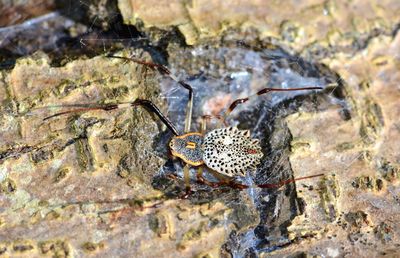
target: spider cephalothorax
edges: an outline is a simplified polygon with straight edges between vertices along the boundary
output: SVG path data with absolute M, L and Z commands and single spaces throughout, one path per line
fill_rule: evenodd
M 185 82 L 178 79 L 165 67 L 158 64 L 129 57 L 109 56 L 110 57 L 131 61 L 144 65 L 163 74 L 168 76 L 189 91 L 189 98 L 186 115 L 184 133 L 181 135 L 172 123 L 158 108 L 155 104 L 148 100 L 142 99 L 137 99 L 129 103 L 100 105 L 74 104 L 75 109 L 62 112 L 52 115 L 44 119 L 44 120 L 74 112 L 79 112 L 91 110 L 102 110 L 109 111 L 114 109 L 140 106 L 151 112 L 156 114 L 160 119 L 175 136 L 171 140 L 169 145 L 172 155 L 181 159 L 185 164 L 183 171 L 187 193 L 190 193 L 189 176 L 189 167 L 198 167 L 197 180 L 214 186 L 216 184 L 208 181 L 202 177 L 202 165 L 207 166 L 220 180 L 220 175 L 230 177 L 243 176 L 248 170 L 257 168 L 263 155 L 258 139 L 251 139 L 249 130 L 243 131 L 239 130 L 235 127 L 227 127 L 219 129 L 214 129 L 206 134 L 206 128 L 207 120 L 211 118 L 216 118 L 226 125 L 225 119 L 237 106 L 246 102 L 251 99 L 270 92 L 294 91 L 303 90 L 318 90 L 322 87 L 313 87 L 291 88 L 287 89 L 279 88 L 265 88 L 248 97 L 235 100 L 222 115 L 217 115 L 213 116 L 209 115 L 203 116 L 200 132 L 190 132 L 193 106 L 193 90 L 191 86 Z M 293 181 L 292 179 L 276 184 L 270 184 L 256 185 L 259 187 L 269 187 L 279 185 Z M 231 185 L 236 186 L 242 189 L 249 187 L 230 181 L 226 181 Z M 315 176 L 308 176 L 300 179 L 310 178 Z
M 202 134 L 194 132 L 195 133 L 190 133 L 178 136 L 172 138 L 169 145 L 172 155 L 181 158 L 184 162 L 193 166 L 199 166 L 204 164 L 203 157 L 203 141 L 204 139 Z

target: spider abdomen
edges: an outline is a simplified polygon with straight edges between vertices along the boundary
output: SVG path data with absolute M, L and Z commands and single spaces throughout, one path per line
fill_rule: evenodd
M 227 127 L 229 128 L 216 129 L 206 134 L 203 144 L 203 161 L 208 167 L 220 173 L 231 177 L 236 176 L 244 176 L 248 169 L 254 169 L 260 162 L 263 155 L 258 139 L 251 139 L 249 131 L 241 131 L 234 127 Z

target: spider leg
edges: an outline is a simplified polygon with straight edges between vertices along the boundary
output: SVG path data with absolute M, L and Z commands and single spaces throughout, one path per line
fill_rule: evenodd
M 214 118 L 219 120 L 223 125 L 227 127 L 228 126 L 223 117 L 219 115 L 203 115 L 202 117 L 201 115 L 200 129 L 200 133 L 202 133 L 204 135 L 206 132 L 207 127 L 207 123 L 210 119 Z
M 220 121 L 221 125 L 225 126 L 223 127 L 227 127 L 229 126 L 226 121 L 224 117 L 220 115 L 204 115 L 200 118 L 202 118 L 202 123 L 206 123 L 204 124 L 208 123 L 206 122 L 212 119 L 218 119 L 216 120 Z
M 324 176 L 324 174 L 320 174 L 302 177 L 291 179 L 280 181 L 282 182 L 268 184 L 248 185 L 243 184 L 236 182 L 234 178 L 229 178 L 209 168 L 208 171 L 212 173 L 219 181 L 217 182 L 211 182 L 206 180 L 202 175 L 203 174 L 197 174 L 197 178 L 200 182 L 208 185 L 212 187 L 216 187 L 224 185 L 228 186 L 232 188 L 241 190 L 249 188 L 271 188 L 269 189 L 279 188 L 290 183 L 302 180 L 318 177 Z
M 96 104 L 77 104 L 71 105 L 75 108 L 73 109 L 62 112 L 60 112 L 44 118 L 43 121 L 56 117 L 72 113 L 83 112 L 94 110 L 101 110 L 108 111 L 117 109 L 122 108 L 141 106 L 151 113 L 155 113 L 158 117 L 175 135 L 179 135 L 178 131 L 169 119 L 169 118 L 164 115 L 154 103 L 148 100 L 142 99 L 136 99 L 135 101 L 128 103 L 106 104 L 102 105 Z M 67 107 L 69 106 L 64 106 Z
M 208 119 L 204 116 L 201 117 L 200 128 L 200 133 L 204 135 L 206 133 L 207 127 L 207 121 Z
M 307 179 L 324 176 L 324 174 L 316 174 L 318 175 L 314 175 L 302 177 L 292 179 L 284 180 L 278 183 L 272 184 L 261 184 L 256 186 L 256 187 L 261 188 L 279 188 L 284 185 L 294 182 Z
M 168 68 L 159 64 L 153 63 L 154 62 L 145 61 L 131 57 L 124 57 L 120 56 L 108 55 L 107 57 L 123 59 L 123 60 L 132 61 L 146 66 L 153 70 L 156 70 L 162 74 L 167 76 L 176 82 L 189 91 L 189 97 L 186 111 L 185 126 L 185 133 L 191 132 L 190 131 L 191 124 L 193 105 L 193 88 L 187 83 L 181 80 L 180 80 L 173 74 L 171 72 Z
M 191 190 L 190 181 L 190 165 L 186 163 L 183 169 L 183 174 L 185 186 L 185 194 L 180 198 L 184 199 L 188 198 L 192 192 Z
M 277 92 L 290 91 L 310 90 L 321 90 L 324 88 L 320 87 L 304 87 L 300 88 L 291 88 L 287 89 L 279 88 L 265 88 L 261 90 L 256 93 L 245 98 L 238 99 L 231 103 L 230 105 L 223 115 L 224 119 L 228 116 L 237 106 L 246 102 L 261 95 L 266 94 L 270 92 L 277 91 Z
M 230 187 L 233 188 L 242 190 L 243 189 L 249 188 L 249 186 L 238 183 L 232 178 L 227 177 L 209 168 L 208 170 L 209 170 L 214 177 L 218 179 L 218 182 L 211 182 L 205 179 L 204 177 L 200 178 L 200 181 L 204 180 L 206 182 L 202 182 L 212 187 L 217 187 L 225 185 Z
M 219 182 L 212 182 L 203 177 L 203 167 L 199 167 L 197 171 L 196 177 L 198 182 L 209 186 L 215 188 L 219 187 L 222 184 Z

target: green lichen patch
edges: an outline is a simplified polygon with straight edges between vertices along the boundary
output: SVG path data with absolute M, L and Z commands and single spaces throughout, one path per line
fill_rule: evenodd
M 353 187 L 358 189 L 367 190 L 375 192 L 378 192 L 382 190 L 384 186 L 384 183 L 382 179 L 377 178 L 369 176 L 362 176 L 355 178 L 352 184 Z
M 332 176 L 327 176 L 323 178 L 324 179 L 319 182 L 321 203 L 329 220 L 332 221 L 336 220 L 339 214 L 338 205 L 338 199 L 340 195 L 340 187 L 335 175 L 330 175 Z
M 96 243 L 92 242 L 86 242 L 82 245 L 82 249 L 86 252 L 90 253 L 103 249 L 104 247 L 105 246 L 103 242 Z
M 386 223 L 385 222 L 381 222 L 378 226 L 376 226 L 374 230 L 375 236 L 385 244 L 390 242 L 393 240 L 393 236 L 394 232 L 393 233 L 393 228 Z
M 53 178 L 54 183 L 58 183 L 60 182 L 67 177 L 67 176 L 70 172 L 71 171 L 67 168 L 61 168 L 63 169 L 59 169 L 55 174 L 54 179 Z
M 362 111 L 361 118 L 360 134 L 361 138 L 366 145 L 372 144 L 376 141 L 379 136 L 379 133 L 382 129 L 384 125 L 384 121 L 382 111 L 380 105 L 370 98 L 365 99 L 365 109 L 366 110 Z
M 399 179 L 400 177 L 400 167 L 385 159 L 386 158 L 381 158 L 376 161 L 376 166 L 378 171 L 383 177 L 385 179 L 390 182 L 393 182 Z
M 7 251 L 7 245 L 2 243 L 0 243 L 0 256 L 5 254 Z
M 17 241 L 12 244 L 12 248 L 13 252 L 20 253 L 28 253 L 33 250 L 35 249 L 34 245 L 31 241 L 25 240 L 19 240 L 21 241 Z
M 335 149 L 339 152 L 341 152 L 345 151 L 350 150 L 356 147 L 356 145 L 352 142 L 345 142 L 338 144 Z
M 197 227 L 194 227 L 185 232 L 182 237 L 182 242 L 190 241 L 199 239 L 200 238 L 203 231 L 205 230 L 206 226 L 206 222 L 202 221 Z
M 368 218 L 368 214 L 363 211 L 357 211 L 353 212 L 348 212 L 344 217 L 350 227 L 357 228 L 361 228 L 365 226 L 369 226 L 371 223 Z
M 157 212 L 157 213 L 150 215 L 148 222 L 150 229 L 160 237 L 167 236 L 171 234 L 172 230 L 172 222 L 171 222 L 167 213 Z
M 9 194 L 13 194 L 17 190 L 17 186 L 14 180 L 8 178 L 4 180 L 0 183 L 0 194 L 2 193 Z
M 46 241 L 43 241 L 38 243 L 39 250 L 40 250 L 42 254 L 46 255 L 50 255 L 54 257 L 60 258 L 64 258 L 71 257 L 71 249 L 69 245 L 66 241 L 58 240 L 50 240 Z

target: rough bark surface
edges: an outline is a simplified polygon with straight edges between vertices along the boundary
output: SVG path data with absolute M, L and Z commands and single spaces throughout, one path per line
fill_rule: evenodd
M 47 47 L 41 48 L 33 44 L 35 31 L 23 34 L 26 24 L 1 29 L 0 80 L 0 256 L 43 257 L 129 256 L 142 257 L 286 257 L 290 256 L 357 257 L 399 256 L 400 236 L 400 147 L 400 87 L 400 2 L 395 0 L 379 1 L 319 1 L 119 1 L 118 5 L 125 22 L 132 24 L 156 46 L 142 44 L 113 53 L 165 63 L 180 79 L 187 79 L 195 89 L 194 129 L 198 129 L 199 115 L 216 114 L 235 99 L 247 96 L 265 87 L 322 86 L 324 91 L 299 94 L 274 94 L 237 109 L 228 121 L 242 129 L 249 129 L 262 143 L 264 158 L 258 170 L 249 174 L 242 182 L 273 183 L 284 179 L 324 173 L 324 177 L 301 181 L 276 189 L 255 189 L 240 191 L 227 187 L 213 188 L 192 182 L 195 193 L 187 200 L 183 200 L 182 167 L 168 158 L 167 143 L 171 135 L 157 119 L 141 108 L 111 111 L 93 111 L 67 115 L 44 121 L 44 117 L 65 110 L 59 104 L 126 102 L 139 98 L 151 99 L 182 130 L 187 92 L 156 72 L 137 64 L 100 56 L 72 54 L 52 59 L 60 45 L 49 46 L 40 31 L 53 23 L 41 23 L 37 40 Z M 91 25 L 61 18 L 54 27 L 60 38 L 91 30 Z M 112 1 L 104 1 L 92 7 L 89 0 L 86 9 L 108 14 Z M 114 19 L 103 16 L 99 26 L 106 29 Z M 5 63 L 7 53 L 23 57 Z M 17 50 L 13 44 L 26 46 L 26 51 Z M 3 23 L 13 25 L 11 14 Z M 25 36 L 33 37 L 26 41 L 13 39 Z M 45 51 L 31 54 L 30 49 Z M 190 47 L 182 45 L 181 36 Z

